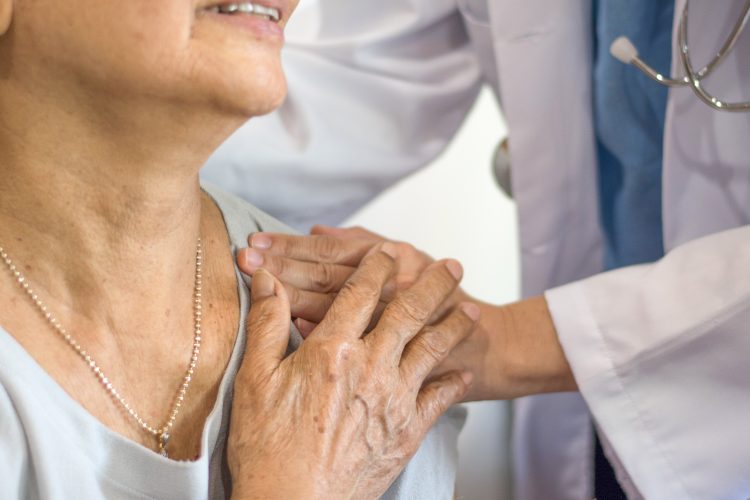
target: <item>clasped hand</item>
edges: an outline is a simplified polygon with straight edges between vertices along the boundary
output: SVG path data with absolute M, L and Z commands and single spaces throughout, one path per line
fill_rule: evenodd
M 242 270 L 251 275 L 262 268 L 277 276 L 284 285 L 291 302 L 291 312 L 301 333 L 306 336 L 324 317 L 349 277 L 353 275 L 365 255 L 376 246 L 389 240 L 362 228 L 343 229 L 315 226 L 311 236 L 259 233 L 249 236 L 250 248 L 242 250 L 237 259 Z M 501 373 L 504 366 L 493 359 L 490 332 L 479 323 L 467 339 L 459 344 L 431 374 L 437 376 L 456 370 L 471 372 L 475 381 L 463 401 L 493 399 L 497 397 L 497 389 L 488 387 L 496 372 Z M 432 258 L 408 243 L 390 242 L 395 251 L 395 269 L 383 287 L 373 318 L 378 319 L 389 303 L 399 294 L 412 287 L 422 273 L 435 262 Z M 481 306 L 483 321 L 486 314 L 493 314 L 496 310 L 474 300 L 458 286 L 437 306 L 426 324 L 435 324 L 461 304 L 473 303 Z M 508 384 L 507 395 L 512 396 L 512 384 Z
M 433 262 L 421 268 L 407 289 L 386 291 L 396 274 L 398 248 L 392 242 L 363 248 L 356 262 L 360 267 L 335 275 L 342 280 L 320 315 L 301 315 L 298 308 L 301 289 L 282 285 L 269 271 L 254 269 L 246 355 L 236 381 L 227 457 L 234 485 L 233 498 L 375 498 L 383 494 L 418 448 L 427 431 L 447 408 L 464 398 L 472 382 L 470 372 L 450 370 L 435 378 L 431 373 L 473 329 L 480 312 L 474 304 L 461 304 L 445 313 L 445 304 L 457 288 L 463 270 L 456 261 Z M 285 358 L 289 335 L 290 315 L 306 317 L 306 340 L 297 351 Z M 323 294 L 321 281 L 315 293 Z M 381 301 L 386 292 L 391 300 Z M 438 315 L 441 319 L 427 326 Z

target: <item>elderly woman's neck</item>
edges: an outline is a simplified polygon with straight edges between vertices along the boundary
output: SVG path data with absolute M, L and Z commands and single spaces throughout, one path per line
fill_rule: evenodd
M 179 131 L 160 130 L 156 127 L 135 128 L 132 124 L 92 123 L 79 117 L 66 117 L 52 109 L 44 118 L 30 113 L 0 116 L 0 149 L 3 174 L 0 178 L 0 245 L 4 245 L 16 260 L 37 270 L 36 275 L 45 280 L 59 280 L 93 298 L 102 291 L 102 283 L 127 283 L 135 291 L 149 286 L 149 282 L 170 283 L 184 276 L 184 267 L 194 261 L 195 246 L 201 227 L 201 194 L 198 182 L 198 168 L 213 146 L 196 137 L 185 139 L 185 123 L 172 123 Z M 55 283 L 43 283 L 54 290 Z
M 168 299 L 171 283 L 180 284 L 181 278 L 193 266 L 196 243 L 201 231 L 201 193 L 196 179 L 181 185 L 140 186 L 103 179 L 97 185 L 85 180 L 67 178 L 67 172 L 32 172 L 5 167 L 0 184 L 0 242 L 21 267 L 34 271 L 30 278 L 43 281 L 40 285 L 51 292 L 65 295 L 76 291 L 76 301 L 85 301 L 86 307 L 95 308 L 98 298 L 110 303 L 107 293 L 116 296 L 119 288 L 126 288 L 147 300 Z

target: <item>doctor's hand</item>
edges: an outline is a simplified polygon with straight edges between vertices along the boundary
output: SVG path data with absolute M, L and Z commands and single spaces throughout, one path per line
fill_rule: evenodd
M 375 498 L 383 494 L 417 449 L 424 436 L 442 413 L 465 396 L 471 382 L 471 374 L 453 370 L 440 377 L 427 379 L 438 363 L 473 330 L 479 313 L 475 305 L 463 304 L 434 325 L 426 328 L 425 323 L 454 291 L 462 274 L 456 261 L 437 262 L 425 268 L 410 289 L 394 298 L 369 333 L 365 334 L 386 283 L 395 272 L 395 246 L 387 243 L 370 251 L 342 286 L 328 310 L 297 351 L 285 358 L 289 335 L 290 304 L 284 286 L 265 270 L 255 270 L 252 285 L 252 306 L 248 318 L 246 355 L 236 381 L 228 445 L 228 459 L 233 482 L 233 498 Z
M 302 334 L 306 335 L 325 315 L 342 286 L 360 264 L 363 258 L 372 248 L 389 240 L 377 234 L 359 227 L 342 229 L 315 225 L 310 236 L 299 236 L 284 234 L 256 233 L 248 238 L 249 248 L 239 251 L 238 262 L 241 269 L 250 275 L 260 268 L 268 269 L 284 284 L 290 298 L 292 313 Z M 386 305 L 396 294 L 412 285 L 423 270 L 433 263 L 434 259 L 407 243 L 390 241 L 395 251 L 395 271 L 383 288 L 378 306 L 375 312 L 375 318 L 379 317 Z M 434 315 L 438 318 L 467 296 L 457 288 L 453 294 Z
M 357 269 L 364 255 L 387 240 L 381 236 L 361 228 L 342 229 L 316 226 L 309 237 L 283 234 L 255 233 L 249 237 L 250 248 L 241 250 L 238 255 L 238 264 L 243 271 L 251 275 L 261 268 L 267 269 L 281 280 L 291 301 L 291 312 L 301 333 L 306 336 L 324 317 L 346 281 Z M 497 396 L 486 384 L 491 375 L 488 371 L 497 372 L 497 368 L 489 355 L 489 331 L 481 328 L 481 322 L 468 339 L 460 344 L 434 371 L 433 377 L 455 370 L 472 372 L 474 382 L 464 401 L 491 399 Z M 384 285 L 373 316 L 376 321 L 390 301 L 413 286 L 422 272 L 435 262 L 431 257 L 407 243 L 391 242 L 391 246 L 395 251 L 395 269 Z M 461 304 L 473 300 L 457 286 L 443 303 L 438 306 L 426 323 L 431 324 L 439 321 Z

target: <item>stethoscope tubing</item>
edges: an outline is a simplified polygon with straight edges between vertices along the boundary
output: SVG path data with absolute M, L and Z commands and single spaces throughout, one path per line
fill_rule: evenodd
M 685 6 L 681 15 L 678 31 L 678 41 L 680 48 L 680 57 L 685 76 L 678 79 L 664 75 L 656 71 L 636 55 L 632 59 L 630 63 L 656 82 L 669 87 L 678 87 L 689 86 L 701 100 L 716 110 L 735 112 L 745 112 L 750 111 L 750 102 L 729 103 L 719 99 L 709 93 L 702 84 L 702 80 L 709 76 L 725 59 L 735 47 L 738 40 L 744 31 L 750 19 L 750 0 L 747 1 L 736 23 L 721 48 L 710 62 L 700 70 L 696 71 L 692 63 L 688 39 L 689 0 L 686 0 Z

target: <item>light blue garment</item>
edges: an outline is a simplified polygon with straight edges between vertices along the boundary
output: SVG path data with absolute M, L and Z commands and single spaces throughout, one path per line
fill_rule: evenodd
M 82 499 L 143 500 L 221 500 L 229 497 L 230 479 L 225 456 L 233 384 L 245 347 L 244 325 L 250 301 L 247 287 L 236 269 L 241 310 L 235 346 L 220 387 L 216 403 L 206 422 L 201 441 L 202 456 L 195 462 L 182 462 L 170 460 L 117 434 L 102 424 L 64 391 L 14 338 L 0 326 L 0 500 Z M 386 500 L 450 500 L 454 494 L 458 458 L 457 437 L 466 417 L 466 409 L 454 407 L 438 421 L 404 471 L 382 498 Z M 233 251 L 245 245 L 247 234 L 258 231 L 289 232 L 288 228 L 247 203 L 214 188 L 206 187 L 223 214 Z M 300 471 L 289 470 L 289 481 L 309 481 Z M 293 332 L 290 348 L 295 348 L 302 342 L 299 333 Z M 53 331 L 40 333 L 54 336 Z
M 600 196 L 600 207 L 606 247 L 605 264 L 608 269 L 657 260 L 663 255 L 662 218 L 662 166 L 664 125 L 668 92 L 666 88 L 652 81 L 635 68 L 622 63 L 609 55 L 609 46 L 620 35 L 628 36 L 638 48 L 643 59 L 660 71 L 668 73 L 671 65 L 672 35 L 674 0 L 597 0 L 595 4 L 596 46 L 594 74 L 595 124 L 598 143 Z

